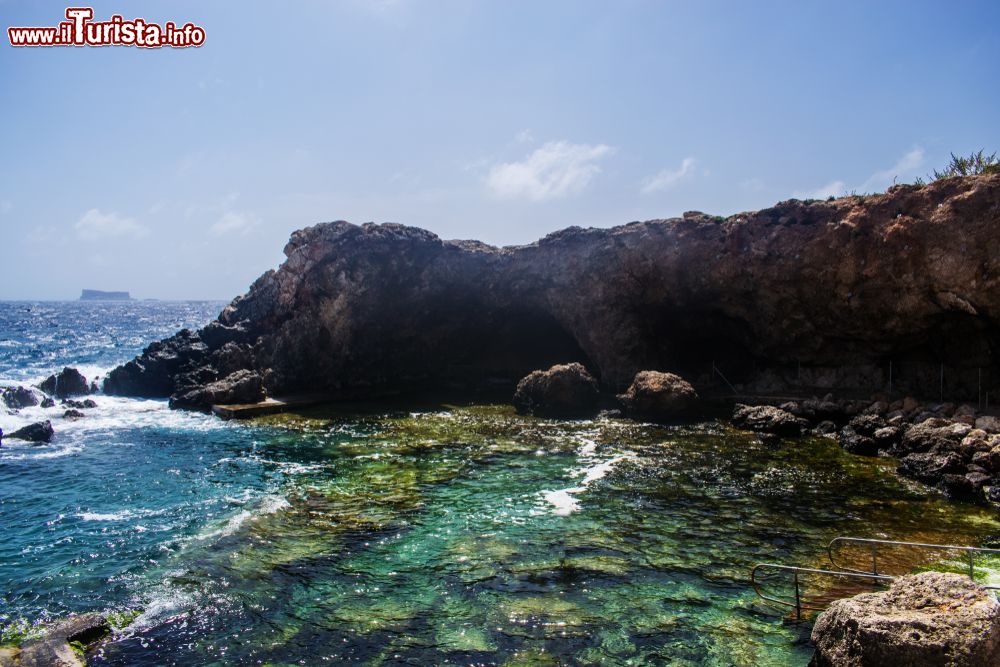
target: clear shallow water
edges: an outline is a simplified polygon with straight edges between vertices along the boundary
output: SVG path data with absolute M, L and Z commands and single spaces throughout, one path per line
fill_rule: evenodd
M 560 422 L 518 417 L 506 406 L 434 406 L 311 411 L 237 424 L 167 410 L 163 403 L 98 397 L 99 408 L 77 423 L 53 419 L 58 435 L 51 447 L 0 447 L 0 607 L 0 623 L 9 639 L 40 619 L 86 610 L 130 611 L 134 622 L 90 660 L 97 665 L 318 664 L 571 664 L 794 665 L 808 662 L 807 627 L 783 623 L 780 615 L 760 607 L 746 582 L 749 568 L 761 560 L 822 567 L 824 544 L 838 533 L 975 544 L 1000 532 L 991 510 L 946 502 L 895 477 L 890 463 L 850 456 L 828 440 L 803 440 L 770 447 L 715 423 L 672 429 L 618 420 Z M 66 363 L 114 364 L 180 325 L 207 321 L 220 307 L 151 303 L 147 321 L 113 309 L 103 316 L 85 308 L 48 306 L 60 327 L 71 329 L 76 312 L 95 324 L 79 354 L 71 341 L 33 342 L 30 324 L 19 336 L 42 356 L 0 356 L 0 378 L 37 378 Z M 102 352 L 109 331 L 132 344 Z M 0 337 L 16 338 L 0 323 Z

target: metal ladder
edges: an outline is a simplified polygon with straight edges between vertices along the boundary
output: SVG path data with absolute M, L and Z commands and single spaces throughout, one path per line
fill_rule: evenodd
M 802 620 L 802 610 L 821 611 L 827 607 L 803 601 L 800 577 L 810 575 L 826 577 L 834 577 L 866 581 L 876 585 L 891 581 L 898 576 L 880 573 L 878 567 L 879 554 L 893 547 L 901 547 L 934 551 L 943 551 L 964 552 L 968 559 L 968 576 L 975 581 L 974 559 L 977 554 L 993 554 L 1000 555 L 1000 549 L 909 542 L 840 536 L 834 538 L 827 546 L 827 554 L 833 570 L 798 567 L 772 563 L 759 563 L 751 569 L 750 577 L 751 585 L 759 598 L 770 604 L 795 609 L 796 620 Z M 871 570 L 867 571 L 840 565 L 835 556 L 837 547 L 852 544 L 862 546 L 871 551 Z M 761 589 L 762 581 L 766 576 L 765 572 L 780 573 L 791 573 L 794 592 L 794 598 L 781 598 L 768 595 Z M 988 585 L 983 587 L 992 590 L 1000 590 L 1000 586 Z

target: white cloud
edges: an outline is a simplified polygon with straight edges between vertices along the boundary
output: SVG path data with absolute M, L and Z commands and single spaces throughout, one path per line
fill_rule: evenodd
M 793 197 L 797 199 L 826 199 L 832 196 L 835 197 L 845 194 L 847 188 L 845 182 L 840 180 L 835 180 L 825 185 L 815 189 L 809 190 L 798 190 L 793 192 Z
M 251 230 L 257 223 L 256 218 L 251 214 L 228 211 L 223 214 L 214 224 L 209 227 L 209 232 L 216 236 L 221 236 L 231 234 L 244 234 Z
M 96 209 L 89 209 L 74 226 L 77 232 L 78 237 L 85 240 L 94 240 L 117 237 L 139 238 L 148 234 L 148 230 L 131 219 L 123 217 L 113 212 L 105 214 Z
M 664 169 L 652 176 L 645 179 L 642 184 L 640 191 L 644 194 L 665 190 L 673 186 L 694 171 L 696 160 L 692 157 L 687 157 L 682 162 L 679 168 L 674 170 L 668 169 Z
M 579 194 L 601 170 L 596 162 L 614 151 L 609 145 L 572 144 L 564 141 L 546 143 L 519 162 L 503 163 L 492 167 L 486 179 L 486 184 L 495 196 L 503 198 L 522 198 L 534 201 L 540 201 Z
M 534 140 L 534 135 L 530 129 L 525 129 L 518 133 L 516 137 L 517 143 L 532 143 Z
M 891 167 L 885 170 L 875 172 L 859 189 L 864 192 L 885 190 L 895 182 L 903 182 L 907 177 L 915 175 L 917 171 L 924 166 L 924 149 L 918 146 L 904 155 Z
M 862 185 L 853 189 L 861 193 L 884 191 L 895 182 L 905 182 L 925 166 L 924 149 L 918 146 L 900 157 L 891 168 L 874 172 Z M 840 196 L 846 194 L 848 189 L 844 181 L 836 180 L 818 188 L 809 190 L 801 190 L 793 192 L 793 197 L 801 199 L 823 199 L 832 196 Z

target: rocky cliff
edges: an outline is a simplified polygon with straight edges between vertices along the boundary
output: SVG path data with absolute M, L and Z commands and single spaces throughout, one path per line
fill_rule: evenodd
M 527 246 L 496 248 L 473 241 L 444 241 L 428 231 L 392 224 L 324 223 L 295 232 L 285 248 L 286 262 L 262 276 L 201 332 L 180 331 L 108 375 L 106 393 L 172 398 L 177 406 L 201 407 L 216 399 L 233 373 L 248 397 L 318 391 L 354 398 L 429 388 L 469 388 L 513 384 L 529 371 L 561 362 L 581 361 L 607 389 L 623 389 L 638 369 L 676 370 L 701 383 L 719 380 L 712 367 L 723 370 L 729 382 L 778 391 L 793 385 L 864 391 L 886 388 L 889 363 L 895 361 L 897 387 L 938 393 L 940 368 L 948 373 L 950 392 L 976 392 L 972 378 L 1000 379 L 995 348 L 1000 338 L 1000 175 L 945 179 L 925 186 L 896 186 L 883 195 L 808 202 L 791 200 L 761 211 L 720 218 L 691 212 L 678 219 L 637 222 L 609 229 L 566 228 Z

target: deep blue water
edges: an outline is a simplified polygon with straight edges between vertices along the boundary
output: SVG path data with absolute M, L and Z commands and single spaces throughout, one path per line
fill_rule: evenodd
M 64 408 L 26 408 L 15 414 L 0 409 L 0 425 L 8 434 L 21 425 L 44 419 L 52 420 L 56 433 L 52 444 L 39 446 L 7 439 L 0 450 L 0 627 L 30 623 L 74 612 L 143 606 L 150 602 L 148 575 L 187 542 L 220 531 L 232 530 L 244 509 L 266 503 L 279 475 L 253 457 L 253 429 L 233 427 L 204 415 L 170 411 L 163 402 L 96 396 L 98 406 L 77 422 L 61 418 Z M 20 384 L 31 386 L 64 366 L 74 366 L 92 379 L 139 353 L 146 344 L 183 327 L 200 327 L 216 316 L 224 304 L 205 302 L 50 303 L 0 303 L 0 386 Z

